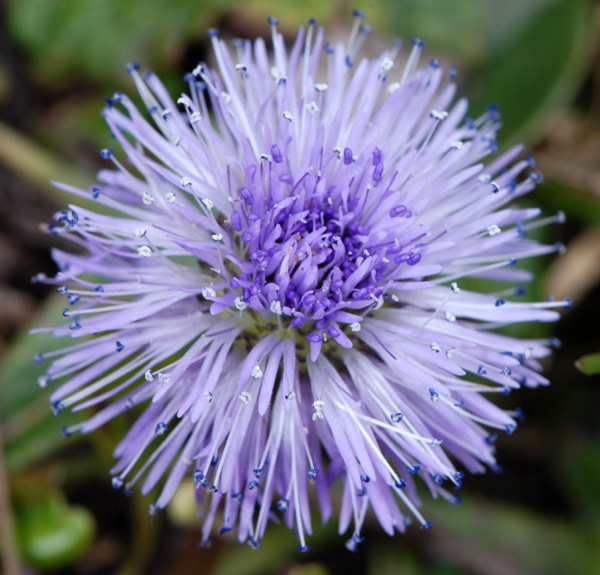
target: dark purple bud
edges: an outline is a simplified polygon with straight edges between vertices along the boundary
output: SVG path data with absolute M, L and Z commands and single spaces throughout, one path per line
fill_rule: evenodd
M 252 193 L 247 187 L 243 187 L 240 191 L 239 195 L 240 195 L 241 199 L 248 205 L 253 205 L 254 203 L 254 197 Z
M 408 265 L 416 265 L 421 259 L 421 254 L 419 253 L 415 253 L 411 254 L 407 261 Z
M 280 149 L 275 143 L 271 148 L 271 153 L 274 162 L 279 164 L 283 161 L 283 157 Z
M 234 230 L 239 231 L 241 231 L 243 226 L 242 225 L 242 220 L 240 215 L 239 212 L 235 211 L 232 213 L 231 220 L 231 224 Z
M 407 212 L 407 210 L 406 206 L 402 205 L 398 205 L 396 206 L 390 210 L 389 215 L 392 218 L 399 217 L 403 215 Z
M 376 166 L 381 163 L 381 151 L 376 147 L 373 152 L 372 159 L 372 166 Z
M 344 163 L 345 165 L 349 165 L 352 163 L 353 159 L 353 154 L 351 149 L 347 147 L 345 147 L 343 155 L 344 159 Z

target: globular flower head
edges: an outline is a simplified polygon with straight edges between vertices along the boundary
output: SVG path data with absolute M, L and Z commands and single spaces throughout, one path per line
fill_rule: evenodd
M 113 486 L 150 492 L 160 481 L 162 489 L 151 511 L 165 507 L 182 481 L 195 482 L 205 544 L 214 530 L 236 530 L 238 539 L 257 547 L 270 520 L 281 520 L 294 530 L 304 551 L 312 528 L 312 492 L 325 521 L 332 515 L 331 490 L 340 482 L 339 532 L 352 528 L 347 547 L 355 550 L 366 513 L 370 507 L 386 532 L 403 531 L 413 516 L 425 529 L 431 525 L 418 511 L 417 478 L 434 495 L 454 501 L 465 470 L 476 473 L 494 465 L 494 430 L 514 431 L 517 412 L 505 412 L 486 398 L 494 393 L 547 383 L 538 360 L 548 354 L 548 341 L 521 340 L 495 333 L 494 328 L 517 322 L 555 320 L 562 302 L 530 303 L 517 301 L 530 274 L 516 265 L 521 259 L 555 251 L 526 237 L 528 230 L 561 217 L 538 220 L 539 210 L 512 204 L 541 181 L 530 159 L 520 159 L 521 145 L 498 156 L 495 136 L 501 120 L 495 107 L 476 119 L 467 119 L 467 101 L 455 98 L 454 72 L 445 72 L 437 61 L 419 68 L 423 43 L 417 40 L 404 56 L 399 42 L 374 60 L 360 59 L 358 52 L 366 33 L 361 13 L 346 45 L 329 45 L 314 21 L 300 31 L 289 54 L 272 18 L 272 56 L 262 39 L 227 44 L 210 30 L 216 70 L 202 63 L 186 77 L 190 90 L 174 102 L 156 76 L 129 68 L 146 109 L 142 111 L 122 92 L 110 97 L 104 116 L 123 153 L 100 152 L 115 167 L 99 172 L 99 183 L 87 191 L 60 185 L 73 194 L 98 201 L 98 213 L 75 205 L 59 213 L 50 231 L 71 238 L 86 253 L 53 252 L 60 271 L 52 281 L 67 298 L 66 325 L 50 329 L 58 337 L 72 337 L 75 344 L 56 353 L 42 383 L 61 381 L 51 398 L 54 410 L 96 408 L 91 418 L 66 430 L 88 432 L 136 405 L 143 410 L 115 451 Z M 475 293 L 459 286 L 466 277 L 497 280 L 506 286 L 498 293 Z

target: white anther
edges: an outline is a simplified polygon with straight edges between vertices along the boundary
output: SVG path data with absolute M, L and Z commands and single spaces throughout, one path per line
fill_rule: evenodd
M 217 296 L 216 295 L 216 291 L 212 288 L 213 287 L 207 286 L 203 288 L 201 292 L 203 297 L 206 299 Z
M 153 204 L 155 200 L 153 196 L 146 191 L 144 191 L 142 197 L 143 202 L 145 205 L 149 205 Z
M 430 343 L 430 349 L 436 353 L 439 353 L 441 350 L 441 348 L 439 344 L 435 342 L 431 342 L 433 343 Z
M 205 391 L 204 393 L 204 397 L 207 402 L 207 403 L 211 403 L 213 400 L 213 396 L 212 392 L 208 391 Z
M 319 108 L 316 102 L 312 101 L 308 103 L 307 102 L 306 108 L 309 113 L 314 114 L 319 111 Z
M 322 93 L 328 90 L 328 85 L 324 83 L 318 83 L 314 85 L 316 92 Z
M 525 359 L 530 359 L 533 353 L 533 348 L 526 348 L 523 354 L 523 355 Z
M 361 325 L 359 322 L 355 322 L 351 324 L 350 323 L 350 327 L 351 331 L 356 333 L 360 331 L 362 328 L 361 329 Z
M 145 380 L 148 382 L 152 382 L 154 379 L 154 375 L 151 370 L 152 369 L 147 369 L 144 375 Z
M 161 114 L 164 119 L 165 119 L 171 114 L 171 110 L 168 108 L 166 108 L 162 110 Z
M 395 83 L 391 83 L 388 87 L 388 94 L 390 95 L 392 94 L 400 88 L 401 84 L 397 82 L 393 82 Z
M 445 318 L 448 322 L 452 322 L 451 323 L 456 321 L 456 316 L 451 313 L 447 311 L 445 313 Z
M 250 401 L 252 397 L 250 393 L 246 391 L 242 391 L 239 395 L 239 398 L 241 402 L 245 405 L 247 405 Z
M 167 373 L 160 372 L 156 375 L 158 375 L 158 379 L 160 383 L 169 383 L 170 381 L 171 375 Z
M 207 210 L 212 210 L 214 206 L 214 204 L 210 199 L 206 198 L 202 198 L 201 201 Z
M 381 63 L 381 67 L 383 71 L 387 72 L 391 70 L 394 66 L 394 61 L 389 58 L 384 58 Z
M 458 140 L 459 141 L 456 141 L 451 144 L 451 148 L 455 149 L 460 151 L 463 147 L 464 143 L 462 141 Z
M 323 410 L 325 403 L 321 400 L 317 400 L 312 404 L 313 410 L 312 419 L 313 421 L 320 420 L 324 418 Z
M 291 122 L 293 121 L 293 116 L 290 111 L 284 111 L 282 115 L 284 119 L 285 119 Z
M 152 253 L 152 249 L 148 246 L 140 246 L 137 251 L 140 257 L 148 258 L 151 257 Z
M 288 400 L 293 400 L 296 396 L 295 392 L 293 391 L 291 391 L 285 398 Z
M 237 310 L 242 311 L 247 308 L 247 304 L 243 299 L 242 297 L 238 297 L 234 299 L 234 304 Z
M 488 174 L 481 174 L 478 178 L 479 181 L 483 183 L 489 183 L 491 180 L 491 176 Z
M 219 233 L 217 234 L 212 234 L 212 237 L 213 241 L 218 242 L 223 242 L 223 234 Z
M 272 156 L 266 153 L 262 153 L 261 152 L 260 157 L 262 160 L 271 162 L 272 160 Z
M 443 441 L 440 439 L 433 439 L 431 442 L 431 446 L 435 448 L 436 448 L 442 445 Z
M 457 283 L 452 281 L 451 288 L 452 293 L 460 293 L 460 289 Z
M 231 95 L 228 93 L 224 91 L 221 94 L 223 100 L 227 105 L 231 100 Z
M 397 295 L 392 295 L 391 297 L 392 301 L 397 302 L 399 302 L 399 299 Z
M 282 306 L 280 301 L 279 300 L 275 300 L 271 302 L 270 307 L 270 311 L 275 314 L 280 315 L 282 314 Z
M 193 124 L 198 123 L 202 118 L 202 116 L 198 111 L 191 113 L 189 118 L 192 125 Z
M 261 368 L 257 363 L 252 369 L 251 371 L 251 375 L 253 379 L 258 379 L 262 377 L 263 376 L 263 372 Z
M 192 104 L 191 100 L 186 95 L 182 95 L 177 101 L 177 102 L 178 105 L 182 105 L 189 108 Z
M 447 359 L 451 359 L 455 351 L 456 351 L 455 348 L 449 348 L 445 351 L 445 355 Z
M 448 111 L 444 111 L 432 110 L 430 113 L 430 117 L 433 119 L 438 120 L 440 121 L 445 119 L 448 115 Z
M 139 238 L 140 238 L 146 235 L 147 231 L 146 229 L 142 228 L 136 228 L 135 233 L 135 235 Z
M 493 225 L 488 226 L 487 231 L 489 235 L 489 236 L 493 236 L 497 235 L 501 233 L 501 229 L 495 224 L 491 224 Z
M 171 191 L 170 191 L 165 194 L 165 201 L 168 203 L 173 203 L 176 201 L 176 197 L 177 197 L 175 193 Z
M 389 259 L 384 256 L 382 259 L 382 262 L 385 263 L 389 263 L 390 261 Z
M 49 382 L 49 377 L 46 375 L 44 375 L 37 378 L 37 383 L 40 388 L 46 388 Z
M 215 274 L 220 275 L 221 275 L 221 270 L 220 268 L 212 267 L 209 269 L 215 273 Z
M 184 175 L 180 181 L 180 185 L 183 187 L 190 186 L 192 185 L 192 181 L 189 177 L 185 177 Z
M 243 63 L 239 63 L 235 65 L 235 69 L 238 71 L 246 71 L 247 69 L 246 65 L 242 64 Z

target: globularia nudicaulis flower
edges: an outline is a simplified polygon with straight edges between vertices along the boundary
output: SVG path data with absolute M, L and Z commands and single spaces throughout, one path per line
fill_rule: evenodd
M 113 486 L 129 490 L 139 483 L 144 494 L 165 479 L 152 511 L 165 507 L 182 481 L 194 480 L 206 545 L 213 530 L 237 530 L 237 538 L 257 547 L 270 520 L 280 520 L 295 531 L 303 552 L 312 529 L 311 492 L 325 521 L 332 515 L 330 492 L 338 479 L 342 487 L 339 532 L 351 531 L 347 546 L 355 549 L 369 507 L 387 533 L 404 530 L 412 516 L 426 529 L 432 525 L 418 512 L 417 479 L 434 495 L 454 501 L 464 470 L 477 473 L 494 466 L 493 430 L 514 431 L 517 412 L 502 411 L 485 397 L 519 387 L 546 384 L 538 360 L 549 354 L 549 341 L 523 340 L 496 334 L 493 329 L 516 322 L 554 321 L 565 302 L 533 303 L 513 301 L 531 275 L 513 264 L 558 249 L 526 238 L 528 230 L 562 218 L 536 219 L 540 210 L 511 204 L 534 188 L 541 178 L 519 145 L 498 157 L 495 136 L 501 121 L 494 107 L 478 119 L 467 119 L 467 101 L 455 98 L 454 72 L 445 73 L 436 60 L 420 68 L 422 41 L 415 40 L 407 58 L 400 58 L 400 43 L 373 60 L 359 59 L 358 52 L 366 33 L 359 14 L 347 45 L 329 45 L 314 22 L 301 29 L 289 53 L 272 18 L 272 56 L 262 39 L 227 44 L 209 30 L 217 70 L 201 64 L 186 78 L 190 91 L 173 101 L 156 75 L 129 68 L 146 109 L 144 113 L 122 92 L 109 99 L 104 116 L 124 154 L 125 162 L 108 149 L 100 152 L 115 168 L 101 171 L 91 192 L 58 184 L 75 195 L 95 199 L 108 216 L 73 205 L 59 213 L 50 231 L 72 239 L 85 253 L 53 252 L 60 271 L 51 282 L 67 297 L 67 325 L 49 330 L 59 337 L 73 337 L 74 345 L 55 353 L 41 384 L 61 382 L 51 399 L 55 412 L 99 406 L 89 419 L 64 431 L 87 433 L 138 404 L 144 409 L 116 449 Z M 475 293 L 459 287 L 466 276 L 499 280 L 508 288 L 498 293 Z

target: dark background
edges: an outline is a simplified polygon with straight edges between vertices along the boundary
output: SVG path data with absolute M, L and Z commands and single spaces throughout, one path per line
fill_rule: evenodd
M 600 10 L 588 0 L 373 0 L 355 5 L 343 1 L 209 0 L 0 0 L 0 430 L 0 459 L 9 483 L 0 476 L 0 502 L 10 500 L 16 542 L 4 535 L 5 571 L 18 560 L 24 573 L 101 574 L 326 575 L 330 574 L 477 575 L 592 575 L 600 572 L 600 397 L 598 376 L 584 375 L 574 366 L 579 357 L 600 350 L 600 60 L 597 40 Z M 546 243 L 563 242 L 568 248 L 564 256 L 540 258 L 529 264 L 537 275 L 526 296 L 533 299 L 573 297 L 573 306 L 558 325 L 520 327 L 519 336 L 558 337 L 563 345 L 546 365 L 551 387 L 517 391 L 500 401 L 507 408 L 522 407 L 528 417 L 513 436 L 498 439 L 498 457 L 504 472 L 465 478 L 460 507 L 424 497 L 424 514 L 435 523 L 431 533 L 409 528 L 406 535 L 389 538 L 368 518 L 358 554 L 347 553 L 334 523 L 315 527 L 311 555 L 298 555 L 294 533 L 273 525 L 259 552 L 217 536 L 212 548 L 199 550 L 191 484 L 184 485 L 167 511 L 148 517 L 149 498 L 125 498 L 110 487 L 111 451 L 128 422 L 119 419 L 88 437 L 63 438 L 59 428 L 72 416 L 52 417 L 47 404 L 48 392 L 35 384 L 43 368 L 32 363 L 33 354 L 57 345 L 43 336 L 26 337 L 28 327 L 57 322 L 62 306 L 47 287 L 29 281 L 37 272 L 55 273 L 48 251 L 58 241 L 38 228 L 71 199 L 47 183 L 54 179 L 89 187 L 100 164 L 98 150 L 110 144 L 110 135 L 100 116 L 104 98 L 117 90 L 135 93 L 124 66 L 133 59 L 158 73 L 174 95 L 184 90 L 183 74 L 209 55 L 206 28 L 217 26 L 225 37 L 269 35 L 266 14 L 277 16 L 289 40 L 311 16 L 326 26 L 331 39 L 348 34 L 353 7 L 364 9 L 374 30 L 363 51 L 374 55 L 397 38 L 421 37 L 426 43 L 426 55 L 458 67 L 460 92 L 469 95 L 473 117 L 497 102 L 505 122 L 499 138 L 503 148 L 517 141 L 527 141 L 547 182 L 525 200 L 550 215 L 562 208 L 568 223 L 540 229 L 537 237 Z M 7 528 L 11 518 L 4 509 L 0 522 Z

